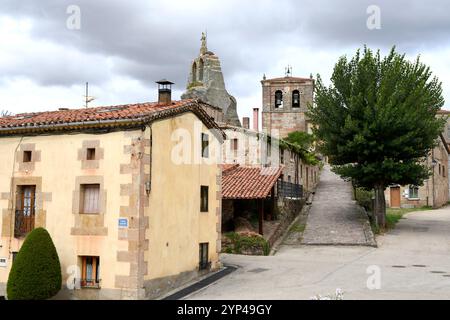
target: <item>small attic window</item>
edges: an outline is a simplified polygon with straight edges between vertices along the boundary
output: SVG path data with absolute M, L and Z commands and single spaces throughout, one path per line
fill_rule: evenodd
M 95 160 L 95 156 L 96 150 L 95 148 L 87 148 L 86 159 L 89 160 Z
M 31 162 L 32 160 L 32 151 L 24 151 L 23 156 L 23 161 L 24 163 Z

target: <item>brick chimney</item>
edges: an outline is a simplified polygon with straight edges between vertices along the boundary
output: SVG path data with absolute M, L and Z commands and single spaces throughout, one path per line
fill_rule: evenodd
M 259 108 L 253 108 L 253 130 L 258 131 L 259 131 Z
M 245 129 L 249 129 L 250 125 L 250 118 L 248 117 L 243 117 L 243 128 Z
M 158 88 L 158 104 L 166 105 L 171 104 L 172 100 L 171 99 L 171 87 L 173 83 L 165 79 L 162 80 L 158 81 L 157 80 Z

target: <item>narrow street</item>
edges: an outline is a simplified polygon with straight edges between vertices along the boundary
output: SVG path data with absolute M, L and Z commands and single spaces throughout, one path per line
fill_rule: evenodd
M 450 299 L 450 206 L 438 210 L 415 212 L 409 214 L 399 222 L 395 230 L 386 235 L 377 237 L 379 248 L 363 246 L 319 246 L 283 245 L 275 256 L 263 257 L 231 255 L 223 255 L 221 260 L 225 263 L 240 266 L 238 270 L 208 287 L 191 295 L 186 299 L 308 299 L 317 294 L 325 295 L 334 293 L 337 287 L 344 291 L 344 299 Z M 367 271 L 368 266 L 377 266 L 381 272 L 381 289 L 370 290 L 367 286 L 367 280 L 370 275 Z
M 305 231 L 303 235 L 302 244 L 313 245 L 360 245 L 375 246 L 376 244 L 367 217 L 352 198 L 352 188 L 350 183 L 345 181 L 330 170 L 330 166 L 326 165 L 322 170 L 320 179 L 308 217 Z
M 450 206 L 435 210 L 419 211 L 407 214 L 389 233 L 377 237 L 378 248 L 376 247 L 367 219 L 352 199 L 350 184 L 344 181 L 325 167 L 310 210 L 305 231 L 302 238 L 288 236 L 275 255 L 266 257 L 260 256 L 222 255 L 222 263 L 240 267 L 234 273 L 191 295 L 186 299 L 309 299 L 317 294 L 328 295 L 335 293 L 337 288 L 344 290 L 344 299 L 450 299 Z M 379 275 L 379 289 L 366 285 L 375 270 Z

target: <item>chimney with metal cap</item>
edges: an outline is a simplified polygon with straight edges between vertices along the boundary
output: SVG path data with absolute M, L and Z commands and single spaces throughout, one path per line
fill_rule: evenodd
M 171 104 L 172 100 L 171 99 L 171 87 L 174 83 L 171 82 L 165 79 L 162 80 L 158 81 L 157 80 L 158 88 L 158 103 L 161 104 L 166 105 Z
M 250 118 L 248 117 L 243 117 L 243 128 L 245 129 L 249 129 L 250 125 Z
M 258 131 L 259 129 L 259 108 L 253 108 L 253 129 L 254 131 Z

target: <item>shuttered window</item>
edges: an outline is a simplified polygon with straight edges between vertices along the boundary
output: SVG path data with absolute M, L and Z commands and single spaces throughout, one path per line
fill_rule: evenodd
M 81 213 L 88 214 L 98 214 L 100 211 L 99 203 L 100 185 L 98 184 L 91 184 L 87 185 L 82 185 L 82 198 Z
M 208 206 L 209 198 L 208 200 L 209 187 L 207 186 L 201 186 L 201 195 L 200 200 L 201 204 L 200 209 L 201 212 L 208 212 Z

